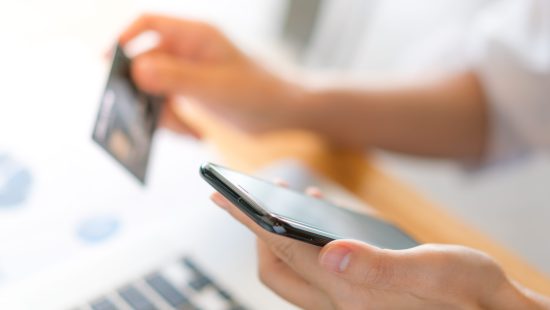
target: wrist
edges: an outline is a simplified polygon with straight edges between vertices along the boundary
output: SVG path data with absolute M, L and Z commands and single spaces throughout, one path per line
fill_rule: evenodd
M 334 145 L 347 148 L 363 148 L 372 135 L 367 133 L 373 132 L 369 115 L 372 115 L 371 106 L 367 98 L 366 93 L 360 93 L 349 90 L 329 89 L 310 89 L 304 88 L 301 96 L 297 97 L 299 100 L 295 101 L 293 108 L 298 122 L 298 128 L 313 132 L 321 136 Z
M 313 121 L 316 113 L 316 102 L 318 99 L 316 91 L 309 89 L 301 84 L 286 82 L 282 90 L 283 98 L 281 101 L 282 109 L 284 112 L 284 127 L 312 131 L 316 131 Z
M 523 287 L 522 286 L 507 279 L 496 291 L 485 299 L 481 304 L 481 308 L 486 309 L 549 309 L 550 304 L 548 302 L 545 298 Z

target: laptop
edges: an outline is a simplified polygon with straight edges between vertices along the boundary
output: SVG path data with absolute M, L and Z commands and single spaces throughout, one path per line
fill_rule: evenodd
M 274 294 L 258 280 L 254 236 L 247 230 L 209 200 L 212 189 L 199 177 L 198 168 L 203 161 L 219 161 L 207 146 L 163 132 L 159 132 L 152 160 L 148 186 L 144 187 L 127 176 L 125 171 L 88 141 L 63 145 L 62 149 L 43 149 L 37 153 L 0 150 L 0 309 L 224 309 L 295 309 L 291 305 Z M 289 160 L 276 163 L 260 172 L 260 176 L 270 180 L 276 177 L 287 179 L 292 187 L 302 189 L 311 184 L 318 186 L 337 203 L 364 210 L 363 204 L 341 189 L 315 175 L 299 162 Z M 2 188 L 18 188 L 19 197 L 11 197 L 11 203 Z

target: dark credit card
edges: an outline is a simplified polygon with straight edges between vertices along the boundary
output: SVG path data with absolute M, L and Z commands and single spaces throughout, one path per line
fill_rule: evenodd
M 154 133 L 156 129 L 162 106 L 160 99 L 146 94 L 139 90 L 131 79 L 130 72 L 131 59 L 126 56 L 121 48 L 117 45 L 107 83 L 102 98 L 93 133 L 93 139 L 143 184 L 145 184 L 147 171 Z

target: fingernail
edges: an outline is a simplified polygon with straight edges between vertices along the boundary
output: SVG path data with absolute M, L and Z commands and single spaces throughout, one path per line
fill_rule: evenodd
M 273 182 L 274 183 L 279 186 L 284 187 L 289 187 L 289 186 L 288 182 L 281 178 L 278 178 L 278 177 L 274 179 Z
M 323 195 L 320 189 L 316 187 L 312 186 L 311 186 L 307 188 L 306 189 L 306 194 L 315 198 L 322 198 Z
M 335 247 L 323 253 L 320 259 L 320 264 L 324 267 L 330 271 L 340 273 L 345 271 L 349 264 L 351 255 L 351 250 L 347 248 L 343 247 Z
M 225 210 L 227 210 L 228 206 L 226 202 L 223 200 L 219 198 L 215 195 L 212 195 L 210 198 L 216 205 Z

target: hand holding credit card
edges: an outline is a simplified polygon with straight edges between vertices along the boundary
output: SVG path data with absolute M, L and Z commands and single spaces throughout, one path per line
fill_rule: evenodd
M 162 107 L 160 98 L 153 97 L 139 90 L 131 78 L 130 71 L 131 59 L 127 57 L 121 47 L 117 45 L 115 50 L 108 80 L 101 101 L 100 106 L 92 136 L 95 141 L 144 185 L 146 180 L 147 171 L 153 139 Z

